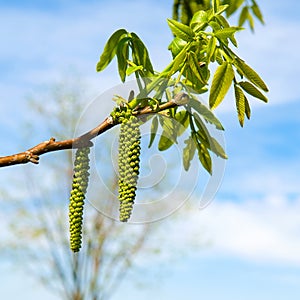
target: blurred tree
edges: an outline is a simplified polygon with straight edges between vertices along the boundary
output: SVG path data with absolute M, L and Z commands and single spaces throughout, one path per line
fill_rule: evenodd
M 86 221 L 84 225 L 84 245 L 82 251 L 77 254 L 72 254 L 69 248 L 67 216 L 68 198 L 72 173 L 72 152 L 66 150 L 55 160 L 48 161 L 42 169 L 39 177 L 31 171 L 25 174 L 28 184 L 30 199 L 26 200 L 22 199 L 14 201 L 13 216 L 10 225 L 10 238 L 3 248 L 14 263 L 26 264 L 30 273 L 42 281 L 52 292 L 59 293 L 61 299 L 79 300 L 84 299 L 91 299 L 95 300 L 108 299 L 120 284 L 121 280 L 133 264 L 135 256 L 144 248 L 146 240 L 154 230 L 155 225 L 143 224 L 139 226 L 124 225 L 102 214 L 91 206 L 86 211 Z M 78 112 L 82 111 L 83 95 L 77 81 L 55 85 L 48 97 L 43 94 L 43 99 L 47 99 L 45 106 L 37 97 L 30 101 L 31 112 L 39 118 L 50 120 L 47 124 L 49 132 L 54 133 L 62 139 L 71 135 L 78 119 Z M 109 183 L 111 193 L 96 185 L 92 188 L 90 198 L 101 201 L 104 197 L 108 200 L 105 209 L 106 214 L 113 208 L 113 193 L 117 188 L 117 176 L 113 175 Z M 39 122 L 30 124 L 29 132 L 36 132 L 42 130 Z M 100 163 L 105 169 L 105 158 Z M 43 184 L 38 180 L 43 175 Z M 60 171 L 57 175 L 58 165 Z

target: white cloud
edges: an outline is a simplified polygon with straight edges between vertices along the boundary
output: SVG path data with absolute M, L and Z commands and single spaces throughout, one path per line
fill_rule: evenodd
M 164 245 L 162 251 L 164 259 L 170 258 L 179 253 L 188 253 L 192 256 L 213 255 L 218 256 L 239 257 L 246 260 L 268 263 L 285 264 L 295 264 L 300 265 L 300 238 L 299 234 L 300 222 L 299 216 L 300 210 L 300 197 L 292 202 L 289 201 L 284 197 L 276 195 L 270 195 L 259 200 L 252 200 L 245 202 L 238 203 L 222 201 L 216 201 L 200 212 L 194 207 L 187 209 L 183 209 L 179 212 L 175 222 L 164 221 L 160 224 L 161 228 L 160 234 L 156 236 L 156 242 L 160 240 L 160 245 Z M 205 247 L 209 243 L 209 248 Z M 207 248 L 208 252 L 204 249 Z

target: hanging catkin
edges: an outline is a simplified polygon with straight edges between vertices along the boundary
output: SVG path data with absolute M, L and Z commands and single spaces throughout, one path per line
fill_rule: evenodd
M 140 143 L 141 137 L 139 125 L 138 118 L 132 115 L 127 115 L 122 121 L 120 129 L 119 144 L 119 155 L 118 159 L 119 167 L 119 187 L 120 215 L 119 217 L 120 221 L 125 222 L 129 219 L 132 211 L 135 198 L 136 195 L 137 183 L 139 172 Z
M 72 187 L 70 199 L 69 210 L 70 241 L 70 247 L 73 252 L 77 252 L 80 250 L 81 246 L 82 230 L 83 212 L 85 195 L 87 190 L 89 174 L 89 158 L 90 148 L 86 147 L 77 149 L 74 164 L 74 171 Z

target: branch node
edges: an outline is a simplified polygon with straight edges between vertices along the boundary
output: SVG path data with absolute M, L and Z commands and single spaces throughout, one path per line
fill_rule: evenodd
M 34 154 L 30 151 L 26 150 L 28 151 L 25 151 L 27 161 L 32 162 L 30 163 L 38 164 L 39 162 L 39 156 Z
M 39 164 L 39 158 L 40 157 L 37 156 L 29 158 L 29 160 L 30 162 L 35 164 Z
M 190 99 L 189 95 L 183 92 L 181 92 L 176 95 L 175 95 L 174 99 L 170 100 L 174 103 L 179 106 L 182 105 L 184 105 L 188 103 Z
M 114 123 L 114 121 L 112 117 L 113 116 L 108 116 L 110 117 L 107 117 L 107 123 L 111 125 L 115 124 Z

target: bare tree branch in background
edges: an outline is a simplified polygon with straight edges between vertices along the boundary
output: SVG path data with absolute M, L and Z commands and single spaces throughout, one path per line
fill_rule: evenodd
M 132 226 L 119 223 L 107 217 L 90 207 L 86 211 L 84 227 L 84 245 L 81 252 L 73 255 L 69 249 L 67 216 L 67 195 L 69 191 L 65 182 L 70 182 L 72 171 L 72 161 L 71 152 L 64 152 L 64 156 L 54 162 L 48 162 L 43 180 L 45 183 L 52 169 L 57 172 L 57 162 L 60 166 L 60 173 L 51 184 L 51 193 L 41 186 L 36 178 L 37 176 L 27 173 L 26 177 L 29 191 L 32 195 L 30 201 L 23 201 L 15 202 L 13 213 L 13 218 L 10 225 L 11 241 L 5 245 L 6 253 L 16 263 L 25 264 L 31 274 L 44 283 L 50 290 L 59 294 L 61 299 L 79 300 L 88 299 L 94 300 L 109 299 L 111 293 L 117 289 L 129 269 L 133 266 L 136 255 L 143 250 L 146 240 L 154 231 L 155 225 L 144 224 L 139 226 Z M 55 107 L 54 111 L 40 105 L 38 101 L 32 101 L 31 108 L 47 119 L 50 115 L 57 128 L 48 129 L 61 135 L 76 123 L 80 106 L 80 94 L 72 93 L 73 85 L 63 88 L 55 97 L 55 101 L 51 107 Z M 90 198 L 106 198 L 112 202 L 106 207 L 106 211 L 112 210 L 113 194 L 117 189 L 117 175 L 110 179 L 110 189 L 112 193 L 106 193 L 94 184 Z M 76 109 L 65 114 L 65 104 Z M 105 159 L 100 162 L 105 165 Z

